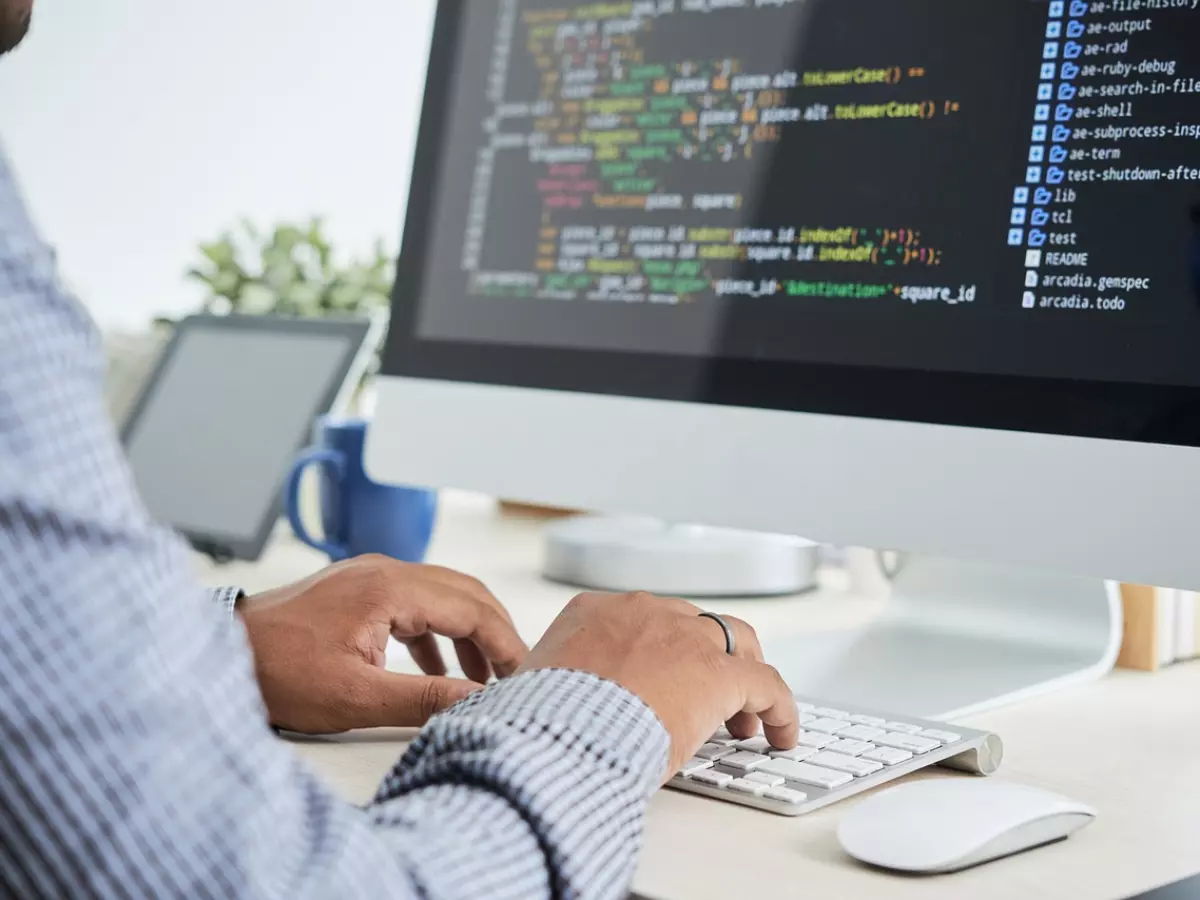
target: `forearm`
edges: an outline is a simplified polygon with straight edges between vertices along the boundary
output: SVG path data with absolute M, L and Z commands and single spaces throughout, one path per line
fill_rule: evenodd
M 540 897 L 555 894 L 608 897 L 623 891 L 633 862 L 642 808 L 665 759 L 666 737 L 651 714 L 627 693 L 581 676 L 546 672 L 497 686 L 434 722 L 367 811 L 342 804 L 269 731 L 239 624 L 213 611 L 212 598 L 192 582 L 185 550 L 124 497 L 125 472 L 83 495 L 76 470 L 55 473 L 48 464 L 14 465 L 15 455 L 5 453 L 0 485 L 1 671 L 0 684 L 0 880 L 10 892 L 64 896 L 118 893 L 123 885 L 152 896 Z M 104 441 L 102 412 L 85 414 L 72 404 L 72 425 Z M 71 465 L 97 466 L 78 443 Z
M 139 502 L 101 401 L 100 345 L 78 306 L 57 289 L 46 250 L 30 237 L 0 159 L 0 541 L 0 894 L 17 896 L 458 897 L 618 896 L 632 867 L 642 809 L 665 760 L 666 736 L 649 711 L 620 689 L 571 674 L 532 675 L 492 688 L 434 722 L 365 811 L 341 802 L 269 730 L 240 623 L 215 612 L 211 598 L 194 581 L 185 549 L 173 534 L 153 524 Z
M 422 848 L 437 847 L 424 858 L 440 863 L 426 872 L 421 865 L 413 867 L 433 896 L 468 896 L 462 874 L 473 872 L 483 879 L 486 867 L 501 863 L 507 880 L 486 892 L 487 897 L 533 897 L 550 896 L 624 898 L 639 848 L 644 806 L 665 772 L 669 738 L 659 721 L 641 701 L 619 687 L 587 674 L 562 671 L 525 673 L 473 696 L 431 722 L 381 789 L 370 814 L 377 822 L 404 821 L 425 830 Z M 472 785 L 493 795 L 488 806 L 515 811 L 523 825 L 520 840 L 476 813 L 475 804 L 449 785 Z

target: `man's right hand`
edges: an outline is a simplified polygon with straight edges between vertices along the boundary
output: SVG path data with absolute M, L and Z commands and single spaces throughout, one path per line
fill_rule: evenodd
M 799 732 L 797 704 L 777 671 L 763 662 L 761 647 L 751 626 L 733 617 L 723 617 L 735 630 L 738 656 L 726 655 L 724 634 L 716 622 L 699 616 L 700 609 L 682 600 L 664 599 L 645 594 L 615 595 L 585 594 L 572 601 L 526 658 L 521 670 L 566 669 L 590 672 L 622 686 L 642 699 L 657 715 L 672 737 L 670 764 L 664 778 L 670 778 L 724 722 L 734 736 L 746 738 L 757 734 L 761 720 L 767 738 L 778 749 L 795 748 Z

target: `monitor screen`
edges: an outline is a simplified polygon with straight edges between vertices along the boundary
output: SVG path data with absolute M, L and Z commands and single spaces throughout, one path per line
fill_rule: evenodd
M 571 3 L 560 0 L 466 0 L 441 3 L 397 301 L 390 372 L 830 412 L 1139 437 L 1200 387 L 1200 57 L 1200 0 L 645 0 Z
M 322 331 L 319 322 L 304 330 L 284 321 L 274 328 L 258 319 L 252 327 L 238 327 L 235 320 L 192 320 L 175 340 L 126 430 L 124 442 L 139 491 L 151 515 L 187 534 L 227 548 L 255 540 L 267 518 L 275 519 L 282 484 L 297 450 L 311 438 L 314 417 L 329 410 L 361 345 L 366 326 L 337 324 Z

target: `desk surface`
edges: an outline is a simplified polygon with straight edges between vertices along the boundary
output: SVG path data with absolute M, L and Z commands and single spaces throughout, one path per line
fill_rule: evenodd
M 635 884 L 636 892 L 656 900 L 700 900 L 745 895 L 748 882 L 776 897 L 917 898 L 1057 898 L 1118 900 L 1200 870 L 1200 666 L 1193 663 L 1154 676 L 1121 672 L 1095 684 L 1072 689 L 963 722 L 1001 734 L 1007 750 L 1000 776 L 1057 791 L 1099 808 L 1099 821 L 1069 841 L 965 873 L 934 879 L 899 878 L 861 868 L 842 855 L 835 836 L 838 823 L 854 801 L 794 820 L 663 790 L 652 802 L 647 820 L 645 849 Z M 481 577 L 510 609 L 520 631 L 530 642 L 539 636 L 573 592 L 537 578 L 541 542 L 537 522 L 501 518 L 488 502 L 453 495 L 446 503 L 430 559 Z M 348 801 L 365 802 L 413 734 L 402 731 L 381 731 L 297 742 L 296 746 Z M 880 605 L 831 589 L 793 600 L 745 601 L 711 605 L 713 609 L 735 611 L 766 635 L 846 627 L 871 615 Z M 301 578 L 322 566 L 323 558 L 287 538 L 279 538 L 261 563 L 200 568 L 208 583 L 235 583 L 253 592 Z M 397 670 L 412 670 L 402 648 L 388 659 Z M 937 770 L 931 777 L 958 777 Z

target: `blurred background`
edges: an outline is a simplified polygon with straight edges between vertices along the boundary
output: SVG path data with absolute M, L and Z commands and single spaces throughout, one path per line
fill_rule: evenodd
M 312 312 L 374 304 L 375 285 L 390 280 L 390 263 L 399 241 L 428 50 L 433 0 L 254 0 L 210 0 L 202 4 L 165 3 L 160 0 L 56 0 L 38 5 L 31 38 L 7 60 L 0 86 L 3 139 L 44 237 L 58 250 L 62 274 L 115 344 L 146 334 L 154 320 L 232 304 L 260 313 L 277 304 L 287 311 Z

